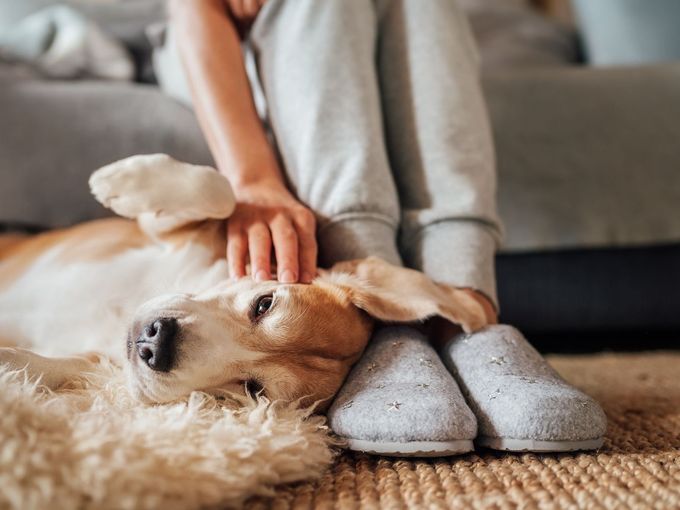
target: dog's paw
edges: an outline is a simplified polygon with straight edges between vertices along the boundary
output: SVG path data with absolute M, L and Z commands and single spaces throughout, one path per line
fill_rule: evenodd
M 93 173 L 89 181 L 91 191 L 98 201 L 118 214 L 128 218 L 136 218 L 144 214 L 152 214 L 159 217 L 178 217 L 196 220 L 213 218 L 220 219 L 228 217 L 235 206 L 235 200 L 230 186 L 226 178 L 210 167 L 193 165 L 178 161 L 165 154 L 153 154 L 133 156 L 108 165 Z

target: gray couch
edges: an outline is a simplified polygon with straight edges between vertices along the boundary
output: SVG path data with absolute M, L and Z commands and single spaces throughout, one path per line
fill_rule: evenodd
M 645 67 L 591 69 L 571 64 L 486 70 L 484 84 L 494 128 L 499 166 L 499 206 L 506 230 L 504 247 L 497 259 L 502 319 L 538 336 L 559 333 L 599 334 L 603 332 L 680 331 L 680 106 L 680 63 Z M 4 125 L 0 139 L 0 223 L 44 228 L 63 226 L 108 214 L 89 197 L 86 177 L 97 167 L 131 154 L 164 152 L 189 162 L 208 163 L 212 160 L 191 110 L 162 94 L 156 86 L 131 83 L 80 81 L 59 82 L 18 76 L 9 67 L 0 67 L 0 104 Z

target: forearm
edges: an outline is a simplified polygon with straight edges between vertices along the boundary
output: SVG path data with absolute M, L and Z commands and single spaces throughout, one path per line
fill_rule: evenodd
M 256 112 L 245 69 L 238 32 L 222 0 L 205 0 L 195 1 L 177 0 L 171 3 L 170 18 L 177 37 L 177 42 L 190 87 L 193 101 L 197 116 L 219 170 L 228 178 L 236 190 L 254 183 L 266 182 L 283 184 L 283 179 L 275 157 Z

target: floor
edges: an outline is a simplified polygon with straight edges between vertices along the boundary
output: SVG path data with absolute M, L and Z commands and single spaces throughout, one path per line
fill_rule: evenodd
M 680 351 L 657 351 L 646 353 L 632 353 L 576 355 L 550 355 L 549 359 L 565 378 L 601 401 L 610 420 L 604 448 L 597 452 L 573 454 L 504 454 L 486 450 L 463 456 L 437 460 L 391 460 L 358 454 L 341 454 L 335 465 L 319 481 L 281 488 L 272 499 L 256 499 L 249 502 L 248 508 L 443 508 L 589 508 L 680 509 Z

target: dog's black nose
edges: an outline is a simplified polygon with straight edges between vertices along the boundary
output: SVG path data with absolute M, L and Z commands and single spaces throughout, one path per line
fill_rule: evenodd
M 176 319 L 172 318 L 160 318 L 145 326 L 142 332 L 136 341 L 138 355 L 150 368 L 156 371 L 166 372 L 171 369 L 174 361 L 176 347 L 175 342 L 178 331 L 178 324 Z

